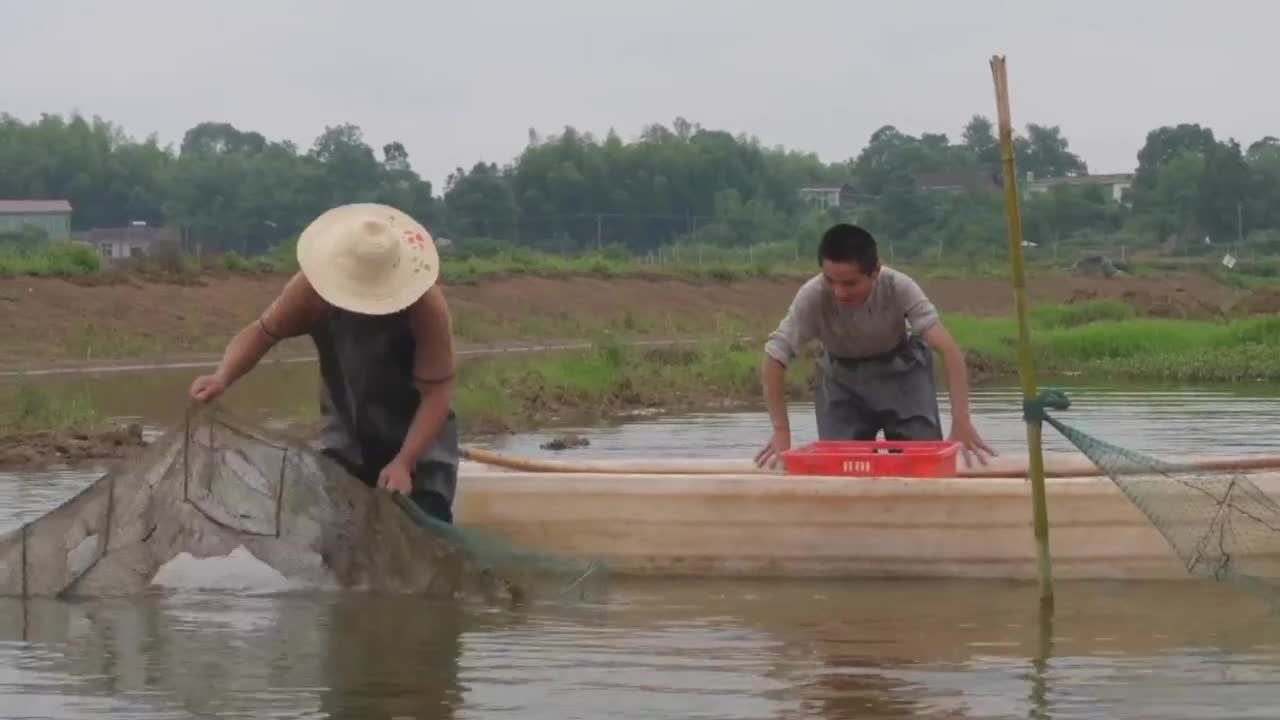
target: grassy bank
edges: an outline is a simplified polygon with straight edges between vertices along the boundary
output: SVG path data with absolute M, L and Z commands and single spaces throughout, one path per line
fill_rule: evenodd
M 560 421 L 599 418 L 643 408 L 680 409 L 760 403 L 760 339 L 749 341 L 722 339 L 668 349 L 629 348 L 613 341 L 599 342 L 592 351 L 519 358 L 497 358 L 468 361 L 459 376 L 457 410 L 468 432 L 526 429 Z M 1199 382 L 1280 381 L 1280 316 L 1262 316 L 1227 322 L 1203 322 L 1138 317 L 1130 305 L 1115 300 L 1035 307 L 1032 318 L 1037 366 L 1044 375 L 1078 373 L 1093 380 L 1122 379 Z M 947 325 L 970 356 L 972 382 L 1015 373 L 1017 327 L 1014 319 L 950 316 Z M 790 397 L 808 399 L 815 365 L 808 360 L 796 363 L 788 378 Z
M 91 432 L 101 427 L 102 419 L 88 394 L 53 395 L 31 386 L 18 386 L 12 396 L 6 395 L 5 409 L 0 412 L 0 428 L 7 434 L 34 432 Z
M 141 427 L 136 425 L 120 426 L 112 424 L 102 417 L 88 396 L 80 393 L 64 396 L 54 395 L 29 386 L 20 386 L 10 395 L 6 395 L 5 407 L 0 413 L 0 469 L 47 466 L 53 464 L 75 465 L 84 462 L 116 459 L 126 456 L 130 449 L 144 446 Z
M 722 409 L 760 401 L 758 345 L 726 338 L 666 347 L 631 347 L 609 337 L 601 337 L 590 350 L 470 359 L 461 364 L 454 404 L 464 438 L 573 423 L 592 423 L 633 412 Z M 16 408 L 0 417 L 0 469 L 122 456 L 122 428 L 107 422 L 88 396 L 80 392 L 57 392 L 32 386 L 0 386 L 0 403 L 11 404 Z M 318 409 L 308 395 L 291 407 L 276 408 L 272 413 L 304 432 L 318 426 Z M 804 397 L 812 379 L 812 364 L 788 378 L 792 397 Z
M 1097 301 L 1070 305 L 1036 308 L 1032 317 L 1034 349 L 1038 368 L 1045 372 L 1079 372 L 1095 378 L 1125 378 L 1191 382 L 1280 381 L 1280 316 L 1268 315 L 1216 322 L 1137 317 L 1130 305 L 1114 301 Z M 1017 331 L 1014 319 L 953 317 L 947 321 L 960 344 L 977 352 L 1001 369 L 1012 370 L 1015 359 Z
M 507 245 L 480 253 L 445 250 L 440 258 L 443 282 L 454 285 L 471 285 L 487 278 L 529 275 L 544 277 L 628 277 L 729 282 L 742 279 L 804 277 L 816 272 L 816 261 L 810 252 L 801 254 L 788 244 L 747 247 L 669 246 L 641 256 L 619 247 L 560 254 Z M 298 270 L 294 244 L 282 244 L 267 253 L 245 257 L 234 251 L 197 255 L 174 253 L 128 259 L 111 264 L 103 262 L 91 246 L 77 243 L 49 242 L 25 247 L 0 246 L 0 277 L 29 276 L 61 277 L 96 284 L 127 281 L 130 276 L 187 283 L 197 277 L 233 274 L 258 275 L 284 275 Z M 940 278 L 1002 277 L 1008 273 L 1007 263 L 1000 259 L 947 258 L 941 261 L 927 256 L 913 261 L 892 259 L 886 254 L 885 261 L 921 279 Z M 1067 270 L 1068 262 L 1032 261 L 1030 266 L 1043 273 Z
M 667 347 L 628 346 L 611 334 L 600 334 L 590 350 L 469 358 L 461 364 L 455 404 L 465 437 L 567 424 L 586 424 L 639 411 L 707 410 L 761 404 L 759 373 L 762 337 L 745 341 L 728 334 L 696 343 Z M 1038 368 L 1048 382 L 1053 374 L 1078 373 L 1090 381 L 1130 379 L 1154 381 L 1219 382 L 1280 381 L 1280 317 L 1271 314 L 1221 323 L 1138 317 L 1131 306 L 1111 300 L 1034 308 L 1033 327 Z M 118 429 L 108 427 L 86 396 L 52 396 L 38 390 L 18 387 L 16 394 L 6 393 L 0 447 L 20 445 L 35 434 L 43 434 L 39 453 L 52 452 L 62 437 L 107 438 L 106 450 L 117 449 Z M 948 326 L 970 355 L 974 381 L 1014 373 L 1016 323 L 1008 317 L 948 316 Z M 795 364 L 788 378 L 790 397 L 808 400 L 815 367 L 811 357 Z M 314 404 L 306 400 L 292 418 L 305 427 L 316 420 Z
M 645 277 L 715 281 L 730 281 L 750 278 L 799 276 L 814 272 L 814 261 L 808 256 L 802 258 L 773 251 L 754 253 L 749 248 L 702 253 L 686 250 L 683 255 L 669 253 L 640 256 L 621 251 L 594 251 L 560 255 L 520 247 L 481 255 L 443 253 L 441 273 L 446 284 L 469 285 L 487 278 L 520 275 L 551 277 Z M 215 254 L 133 258 L 113 264 L 105 264 L 91 247 L 82 244 L 50 243 L 24 248 L 0 247 L 0 276 L 52 276 L 97 283 L 126 280 L 130 276 L 183 281 L 194 277 L 230 274 L 290 274 L 298 269 L 292 246 L 282 246 L 266 254 L 244 257 L 233 251 Z
M 758 368 L 761 357 L 760 341 L 718 340 L 675 349 L 637 349 L 606 341 L 590 352 L 549 355 L 518 360 L 498 358 L 467 362 L 460 376 L 457 407 L 462 423 L 472 432 L 531 428 L 562 420 L 601 417 L 642 408 L 703 408 L 761 402 Z M 1036 307 L 1032 319 L 1037 365 L 1044 375 L 1078 373 L 1093 380 L 1122 379 L 1199 382 L 1280 381 L 1280 316 L 1265 316 L 1226 322 L 1201 322 L 1137 317 L 1132 306 L 1114 300 Z M 1017 327 L 1014 319 L 952 316 L 946 322 L 969 356 L 972 383 L 1015 373 Z M 790 397 L 807 400 L 815 363 L 808 359 L 795 365 L 788 378 Z
M 483 433 L 534 428 L 546 424 L 604 418 L 643 409 L 670 410 L 723 408 L 759 401 L 761 389 L 758 372 L 761 356 L 757 344 L 727 339 L 671 347 L 647 348 L 628 347 L 611 340 L 598 342 L 591 351 L 537 356 L 519 360 L 495 358 L 470 361 L 462 366 L 455 403 L 464 432 Z M 801 398 L 812 381 L 813 370 L 811 362 L 788 378 L 790 395 Z
M 0 276 L 56 276 L 61 277 L 84 276 L 102 272 L 103 264 L 98 254 L 87 245 L 79 244 L 60 243 L 31 248 L 24 248 L 0 245 Z

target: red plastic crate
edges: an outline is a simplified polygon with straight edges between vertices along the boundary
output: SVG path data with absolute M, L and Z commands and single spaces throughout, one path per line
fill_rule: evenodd
M 956 458 L 960 443 L 946 441 L 819 441 L 783 453 L 783 463 L 786 474 L 893 477 L 953 477 L 956 472 Z

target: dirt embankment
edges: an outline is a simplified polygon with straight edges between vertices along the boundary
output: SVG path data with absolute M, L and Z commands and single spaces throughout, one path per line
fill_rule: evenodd
M 1280 287 L 1261 287 L 1241 296 L 1231 308 L 1232 314 L 1243 315 L 1271 314 L 1280 312 Z
M 0 278 L 0 366 L 16 368 L 119 359 L 206 358 L 221 351 L 232 334 L 256 317 L 280 290 L 284 276 L 231 275 L 167 283 L 130 278 L 112 284 L 94 285 L 44 278 Z M 735 329 L 768 330 L 781 318 L 803 278 L 695 282 L 670 279 L 518 276 L 485 280 L 475 285 L 445 286 L 461 347 L 520 341 L 579 338 L 606 327 L 624 335 L 673 337 Z M 1280 308 L 1280 293 L 1270 290 L 1240 298 L 1237 291 L 1205 275 L 1172 277 L 1032 277 L 1027 288 L 1033 303 L 1055 303 L 1107 297 L 1132 302 L 1142 313 L 1168 317 L 1213 318 L 1235 310 L 1266 313 Z M 924 279 L 920 283 L 943 312 L 989 315 L 1011 313 L 1013 300 L 1008 283 L 996 278 Z M 285 352 L 309 353 L 305 341 L 287 342 Z
M 62 466 L 73 467 L 89 462 L 115 461 L 126 458 L 146 444 L 140 425 L 132 424 L 124 427 L 103 428 L 87 431 L 43 431 L 10 433 L 0 433 L 0 468 L 6 470 Z

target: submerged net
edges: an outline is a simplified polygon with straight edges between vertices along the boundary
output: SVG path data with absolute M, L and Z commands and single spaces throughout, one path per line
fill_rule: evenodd
M 1222 582 L 1232 582 L 1275 599 L 1280 599 L 1280 505 L 1245 473 L 1231 470 L 1212 470 L 1186 463 L 1169 462 L 1109 443 L 1051 417 L 1044 409 L 1066 409 L 1071 404 L 1064 394 L 1050 390 L 1026 405 L 1028 421 L 1044 420 L 1089 458 L 1150 521 L 1192 574 Z
M 495 533 L 457 527 L 431 518 L 403 496 L 370 488 L 303 441 L 268 431 L 212 406 L 192 409 L 183 426 L 163 437 L 126 468 L 108 473 L 48 513 L 0 536 L 0 596 L 126 595 L 149 590 L 173 560 L 226 557 L 245 550 L 285 587 L 357 589 L 424 593 L 435 596 L 481 595 L 489 599 L 584 599 L 603 590 L 604 568 L 592 560 L 554 555 L 516 546 Z

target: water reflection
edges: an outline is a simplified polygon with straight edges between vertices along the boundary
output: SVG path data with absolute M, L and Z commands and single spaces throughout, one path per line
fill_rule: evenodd
M 1039 626 L 1034 584 L 985 582 L 633 582 L 619 584 L 606 603 L 578 608 L 539 608 L 517 612 L 376 595 L 245 597 L 175 596 L 123 600 L 0 602 L 0 704 L 6 716 L 38 717 L 525 718 L 1056 718 L 1149 718 L 1276 717 L 1280 712 L 1280 623 L 1266 604 L 1229 588 L 1203 583 L 1060 583 L 1055 624 Z
M 325 685 L 319 712 L 325 717 L 454 718 L 464 696 L 459 674 L 464 617 L 459 606 L 442 603 L 425 603 L 416 598 L 382 598 L 376 605 L 356 600 L 328 605 L 322 642 Z
M 818 662 L 790 664 L 795 692 L 817 718 L 908 717 L 1091 718 L 1277 716 L 1280 704 L 1271 694 L 1280 687 L 1280 623 L 1265 604 L 1229 589 L 1202 583 L 1060 583 L 1058 614 L 1053 623 L 1040 623 L 1033 583 L 921 582 L 863 582 L 858 589 L 793 584 L 762 599 L 748 619 L 785 641 L 784 656 Z M 1188 689 L 1163 690 L 1166 684 L 1200 688 L 1196 696 L 1221 695 L 1211 702 L 1187 703 Z

